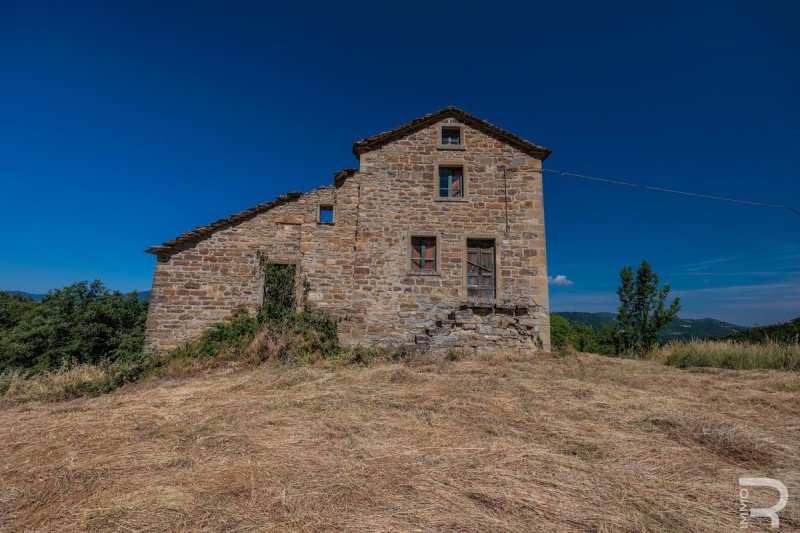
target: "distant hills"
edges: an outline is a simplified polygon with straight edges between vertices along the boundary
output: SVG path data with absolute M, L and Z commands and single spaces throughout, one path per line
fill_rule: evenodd
M 37 294 L 29 293 L 21 291 L 1 291 L 3 292 L 17 296 L 21 296 L 22 297 L 31 299 L 37 302 L 41 301 L 45 294 Z
M 800 342 L 800 317 L 783 323 L 756 327 L 732 334 L 728 338 L 735 340 L 754 342 L 774 341 L 788 343 L 796 343 Z
M 783 341 L 796 339 L 800 332 L 800 318 L 781 324 L 754 328 L 749 328 L 710 318 L 694 319 L 683 319 L 679 318 L 670 323 L 660 336 L 659 341 L 717 338 L 725 337 L 741 340 L 754 340 L 761 341 L 765 338 L 769 338 Z M 597 328 L 601 328 L 606 325 L 613 325 L 616 321 L 616 313 L 606 312 L 555 312 L 552 314 L 564 317 L 571 325 L 584 324 Z M 38 302 L 46 295 L 18 291 L 1 291 L 29 298 Z M 149 300 L 151 291 L 142 291 L 137 293 L 141 301 Z
M 660 336 L 659 341 L 664 342 L 671 340 L 686 340 L 724 337 L 742 332 L 749 328 L 710 318 L 694 319 L 683 319 L 679 318 L 670 323 Z M 600 328 L 609 324 L 613 325 L 616 321 L 616 314 L 608 312 L 556 312 L 552 314 L 564 317 L 571 325 L 580 324 L 585 324 L 596 328 Z
M 41 301 L 45 294 L 28 293 L 23 291 L 0 291 L 1 292 L 5 292 L 13 295 L 20 296 L 31 299 L 37 302 Z M 149 300 L 151 291 L 137 291 L 138 293 L 139 300 L 144 301 Z

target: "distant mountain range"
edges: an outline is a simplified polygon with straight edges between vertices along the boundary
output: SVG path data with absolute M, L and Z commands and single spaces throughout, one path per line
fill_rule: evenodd
M 37 302 L 41 301 L 45 294 L 41 294 L 29 293 L 22 291 L 0 291 L 15 295 L 24 297 L 29 298 Z M 149 300 L 150 294 L 151 291 L 137 291 L 139 299 L 143 301 Z
M 660 335 L 660 341 L 665 342 L 671 340 L 683 340 L 713 338 L 723 337 L 747 330 L 749 328 L 710 318 L 694 319 L 679 319 L 671 322 Z M 613 325 L 616 321 L 616 314 L 608 312 L 556 312 L 552 314 L 564 317 L 571 325 L 584 324 L 597 328 L 609 324 Z

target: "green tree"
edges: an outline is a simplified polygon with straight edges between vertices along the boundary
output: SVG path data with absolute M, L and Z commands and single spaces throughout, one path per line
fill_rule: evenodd
M 0 292 L 0 330 L 4 330 L 11 329 L 24 319 L 30 312 L 36 308 L 37 303 L 31 299 L 23 296 L 11 294 L 6 292 Z
M 551 337 L 551 345 L 554 350 L 562 350 L 573 344 L 574 336 L 574 332 L 566 318 L 558 315 L 551 315 L 550 319 Z
M 125 295 L 117 291 L 108 291 L 98 280 L 91 283 L 82 282 L 49 292 L 40 303 L 24 303 L 5 301 L 5 306 L 0 305 L 3 310 L 3 323 L 9 326 L 0 329 L 0 372 L 7 369 L 25 369 L 32 373 L 79 363 L 96 363 L 102 360 L 117 360 L 141 351 L 143 343 L 147 302 L 141 302 L 135 293 Z
M 658 332 L 677 316 L 680 306 L 680 299 L 676 297 L 668 307 L 666 301 L 671 287 L 666 284 L 659 289 L 659 279 L 647 261 L 643 261 L 636 273 L 635 278 L 632 267 L 625 267 L 620 272 L 621 284 L 617 292 L 620 302 L 617 318 L 620 347 L 623 351 L 641 354 L 654 348 L 657 344 Z

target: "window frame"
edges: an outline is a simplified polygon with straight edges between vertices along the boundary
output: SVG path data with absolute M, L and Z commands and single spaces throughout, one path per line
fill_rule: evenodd
M 413 231 L 408 234 L 407 243 L 407 260 L 408 270 L 411 275 L 432 276 L 440 275 L 441 240 L 440 236 L 437 232 Z M 434 253 L 434 270 L 429 270 L 415 269 L 414 262 L 414 243 L 415 239 L 433 239 L 435 248 Z
M 437 124 L 437 149 L 444 150 L 466 150 L 465 137 L 465 128 L 463 124 L 457 123 L 449 123 L 445 122 Z M 442 142 L 443 138 L 443 129 L 459 129 L 460 144 L 445 144 Z
M 468 201 L 468 196 L 469 190 L 467 176 L 467 167 L 463 160 L 443 160 L 437 162 L 434 166 L 434 172 L 433 187 L 434 185 L 433 195 L 435 201 L 450 202 L 464 202 Z M 462 172 L 461 181 L 461 196 L 457 197 L 447 196 L 440 196 L 440 168 L 454 168 L 459 166 Z
M 320 203 L 317 208 L 317 224 L 322 225 L 330 226 L 335 224 L 335 206 L 332 204 Z M 327 210 L 329 209 L 331 213 L 331 218 L 330 222 L 322 220 L 322 214 L 323 210 Z

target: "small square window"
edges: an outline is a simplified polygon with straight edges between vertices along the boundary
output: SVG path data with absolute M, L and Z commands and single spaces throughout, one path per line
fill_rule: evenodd
M 439 185 L 438 189 L 440 198 L 464 198 L 464 193 L 463 186 L 464 180 L 463 171 L 463 167 L 459 166 L 441 166 L 439 169 Z
M 321 205 L 319 208 L 319 218 L 318 222 L 321 224 L 334 224 L 334 209 L 332 205 Z
M 441 127 L 441 145 L 461 145 L 461 127 Z
M 412 272 L 428 272 L 432 273 L 436 271 L 436 237 L 411 237 L 411 268 Z

